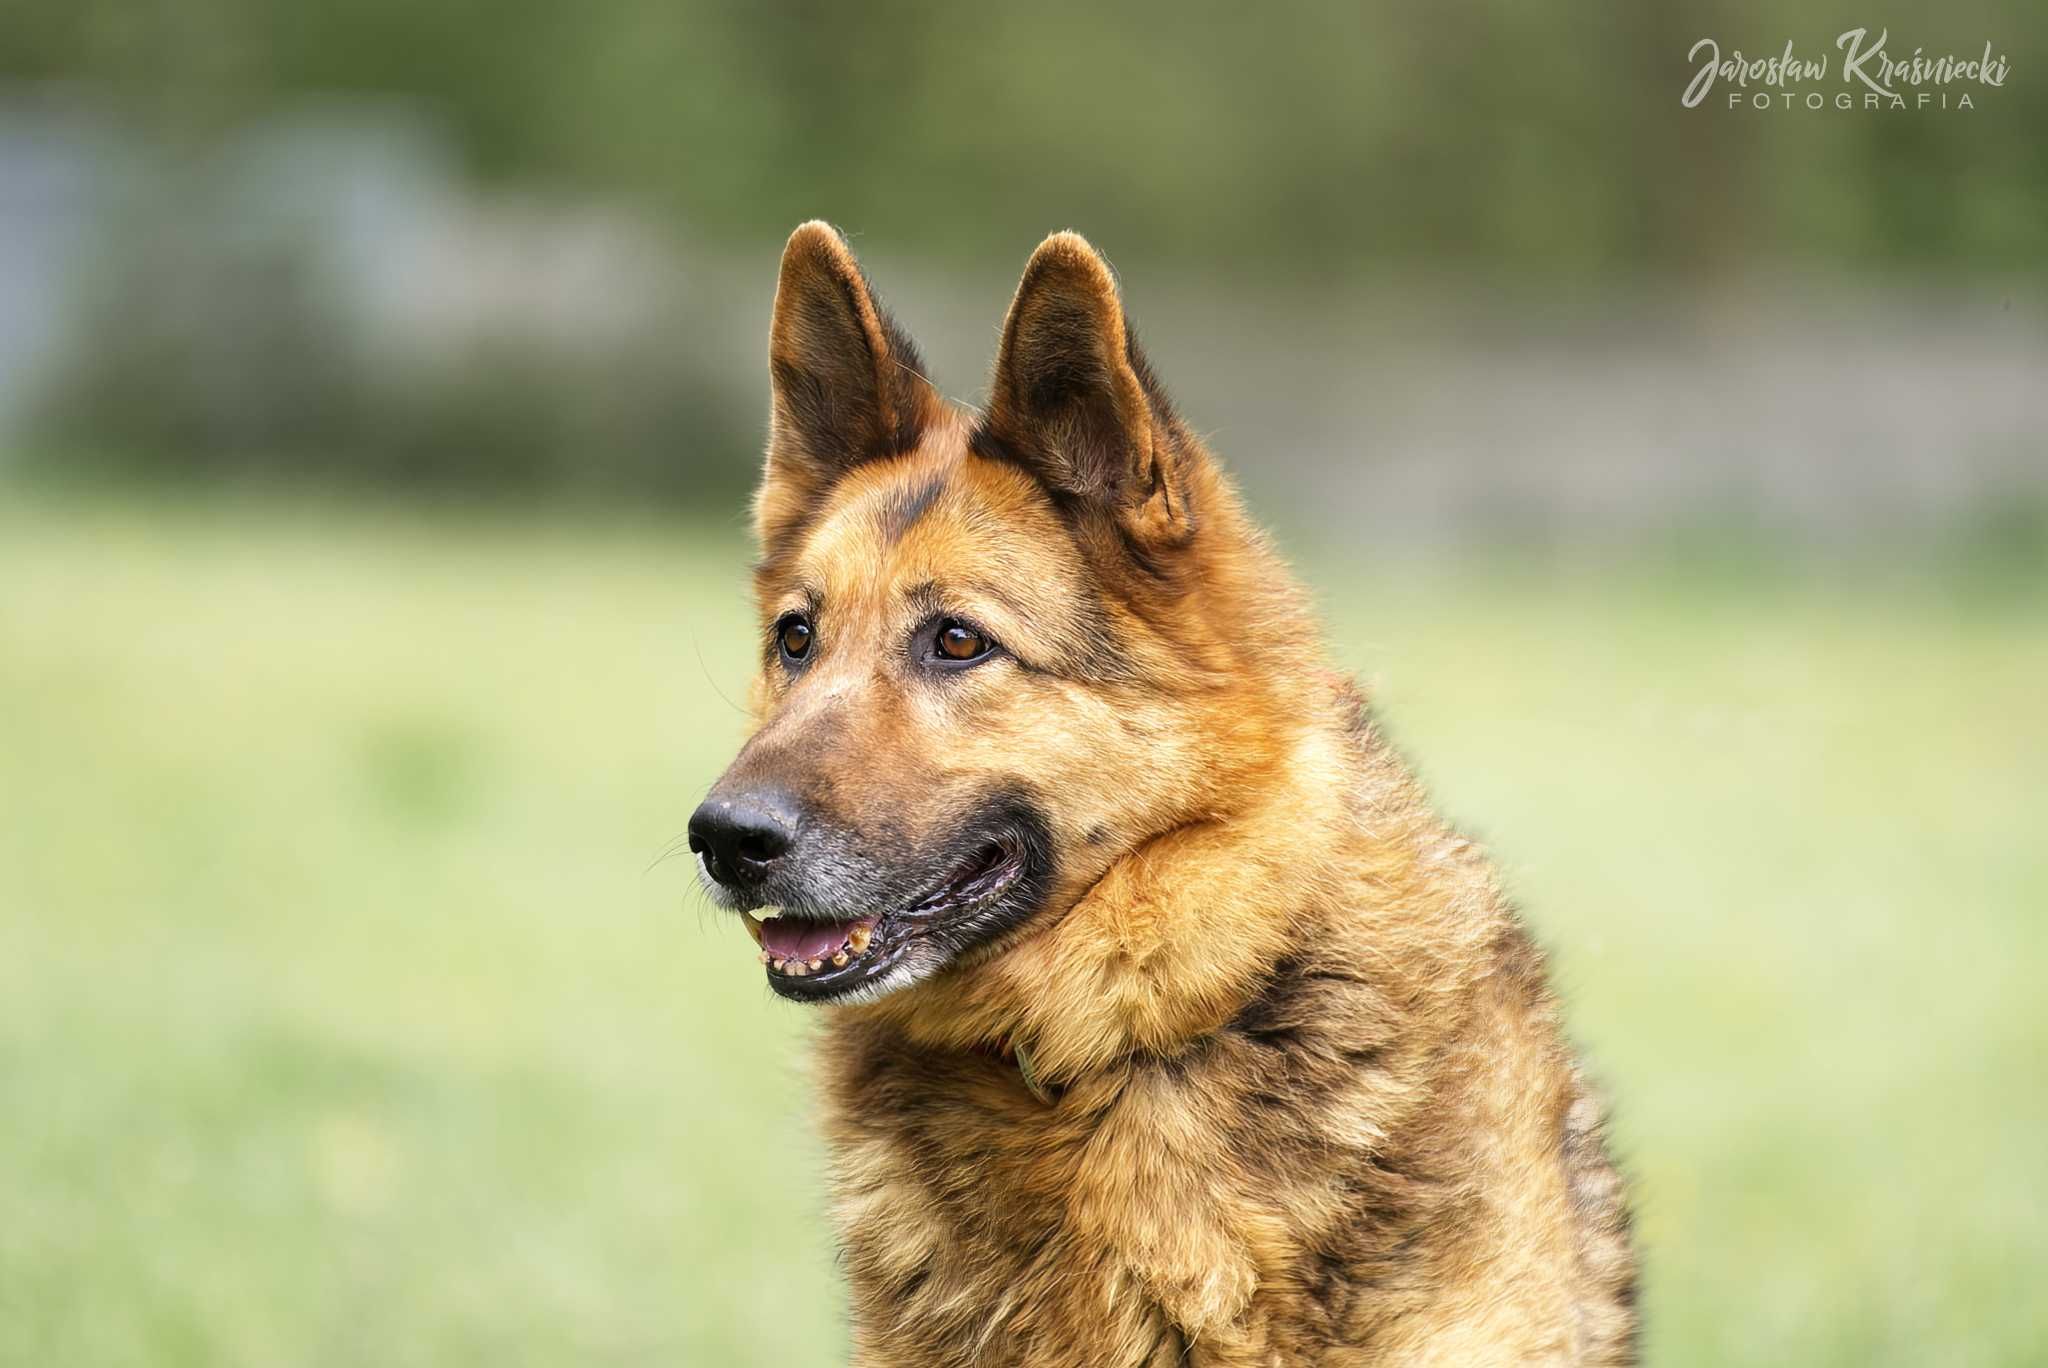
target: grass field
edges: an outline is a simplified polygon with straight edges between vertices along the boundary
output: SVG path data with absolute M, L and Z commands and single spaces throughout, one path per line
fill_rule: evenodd
M 602 517 L 432 516 L 270 501 L 179 507 L 0 499 L 0 734 L 0 1363 L 27 1365 L 829 1364 L 844 1362 L 843 1307 L 821 1225 L 822 1173 L 805 1123 L 804 1014 L 770 999 L 744 936 L 696 898 L 687 860 L 656 861 L 737 739 L 748 639 L 743 546 L 733 531 Z M 1637 563 L 1575 570 L 1363 564 L 1308 556 L 1339 657 L 1374 682 L 1382 712 L 1448 809 L 1492 844 L 1557 962 L 1577 1032 L 1619 1100 L 1618 1135 L 1640 1190 L 1650 1361 L 1668 1365 L 2041 1364 L 2048 1346 L 2048 601 L 2041 582 Z

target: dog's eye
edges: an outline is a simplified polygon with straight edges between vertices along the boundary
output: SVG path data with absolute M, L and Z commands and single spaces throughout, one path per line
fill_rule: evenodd
M 946 619 L 939 623 L 935 640 L 936 651 L 940 657 L 950 662 L 963 663 L 976 660 L 988 654 L 992 647 L 985 635 L 973 627 L 954 619 Z
M 806 657 L 811 648 L 813 636 L 813 628 L 801 615 L 791 614 L 781 619 L 777 627 L 777 639 L 780 651 L 785 660 L 792 663 L 800 661 Z

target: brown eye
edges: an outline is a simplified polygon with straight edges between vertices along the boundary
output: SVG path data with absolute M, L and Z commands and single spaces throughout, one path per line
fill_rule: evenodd
M 978 630 L 954 620 L 946 620 L 940 624 L 936 638 L 936 647 L 939 655 L 948 660 L 959 662 L 971 661 L 984 655 L 990 650 L 990 643 Z
M 813 631 L 809 623 L 799 616 L 791 615 L 782 620 L 778 628 L 778 643 L 784 658 L 789 661 L 800 661 L 808 654 L 812 643 Z

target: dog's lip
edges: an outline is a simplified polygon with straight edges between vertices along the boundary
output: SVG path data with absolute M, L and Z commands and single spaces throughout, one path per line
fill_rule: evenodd
M 998 837 L 980 843 L 975 854 L 925 894 L 897 910 L 841 921 L 785 912 L 766 918 L 740 914 L 760 949 L 758 954 L 771 984 L 784 995 L 820 1000 L 848 992 L 888 971 L 910 945 L 935 932 L 941 918 L 979 912 L 1006 893 L 1025 873 L 1024 851 L 1017 841 Z

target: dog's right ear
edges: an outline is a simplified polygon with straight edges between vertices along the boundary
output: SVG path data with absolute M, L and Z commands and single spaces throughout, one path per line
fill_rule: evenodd
M 773 399 L 771 434 L 760 515 L 764 527 L 778 520 L 772 505 L 806 501 L 857 464 L 912 449 L 941 405 L 914 346 L 876 301 L 861 269 L 838 231 L 820 220 L 801 225 L 788 240 L 782 259 L 771 324 L 769 353 Z

